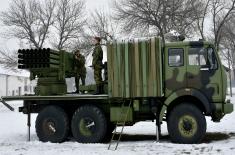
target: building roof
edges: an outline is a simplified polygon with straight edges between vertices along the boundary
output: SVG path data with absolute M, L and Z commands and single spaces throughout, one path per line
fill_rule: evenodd
M 29 77 L 30 76 L 30 72 L 25 70 L 20 70 L 18 69 L 14 70 L 6 69 L 1 66 L 0 67 L 0 75 L 7 75 L 14 76 L 25 77 Z

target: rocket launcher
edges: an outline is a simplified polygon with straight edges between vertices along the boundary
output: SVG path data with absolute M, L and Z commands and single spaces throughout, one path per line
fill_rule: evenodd
M 21 69 L 25 69 L 30 71 L 30 79 L 32 80 L 37 79 L 37 85 L 35 89 L 35 94 L 38 95 L 48 96 L 49 95 L 62 95 L 67 93 L 67 88 L 65 80 L 65 78 L 70 78 L 68 77 L 74 76 L 74 65 L 73 67 L 74 58 L 73 54 L 65 51 L 57 51 L 47 48 L 48 49 L 43 48 L 45 49 L 22 49 L 18 50 L 18 68 Z

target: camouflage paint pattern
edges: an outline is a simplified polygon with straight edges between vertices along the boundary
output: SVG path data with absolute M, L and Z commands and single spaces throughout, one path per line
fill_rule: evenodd
M 86 71 L 85 65 L 85 61 L 86 61 L 84 56 L 81 54 L 78 55 L 80 56 L 76 56 L 75 54 L 74 59 L 74 64 L 75 80 L 76 90 L 79 91 L 80 80 L 81 78 L 82 84 L 83 85 L 85 85 Z
M 189 58 L 188 52 L 190 47 L 203 47 L 207 48 L 209 45 L 209 43 L 203 43 L 200 45 L 192 45 L 192 43 L 188 42 L 182 42 L 184 43 L 172 44 L 167 44 L 165 48 L 165 83 L 166 88 L 165 95 L 167 97 L 168 97 L 173 93 L 181 89 L 186 89 L 184 88 L 192 89 L 196 89 L 202 93 L 207 97 L 210 102 L 221 102 L 225 100 L 225 93 L 226 93 L 223 88 L 223 83 L 221 82 L 227 79 L 223 79 L 222 74 L 225 74 L 223 69 L 221 69 L 220 64 L 221 65 L 217 55 L 217 57 L 217 61 L 218 65 L 217 69 L 210 69 L 210 66 L 206 67 L 205 67 L 198 65 L 190 65 L 188 61 L 189 61 L 188 56 Z M 175 48 L 179 48 L 183 49 L 184 53 L 184 64 L 181 66 L 173 67 L 169 67 L 168 62 L 168 51 L 169 49 L 173 49 Z
M 94 78 L 97 85 L 102 84 L 102 68 L 103 52 L 100 44 L 96 44 L 96 45 L 93 52 L 92 57 L 93 55 L 92 66 L 94 70 Z
M 102 84 L 102 68 L 96 67 L 94 67 L 94 78 L 97 85 Z
M 175 43 L 170 43 L 166 44 L 165 50 L 164 55 L 165 53 L 165 95 L 166 99 L 164 102 L 164 106 L 161 111 L 161 115 L 160 119 L 162 120 L 164 113 L 169 105 L 176 99 L 180 97 L 187 96 L 195 96 L 200 94 L 198 99 L 202 101 L 202 102 L 206 100 L 208 103 L 209 108 L 211 108 L 210 115 L 214 112 L 219 111 L 222 119 L 223 113 L 227 113 L 225 112 L 223 106 L 231 106 L 228 104 L 226 105 L 224 101 L 225 101 L 227 83 L 225 71 L 219 59 L 217 51 L 214 51 L 216 56 L 217 62 L 217 68 L 211 69 L 210 70 L 210 66 L 190 65 L 189 60 L 189 52 L 188 54 L 190 48 L 200 47 L 209 48 L 209 47 L 213 48 L 213 45 L 207 42 L 179 42 Z M 184 63 L 180 66 L 173 67 L 169 67 L 169 59 L 168 61 L 169 53 L 169 49 L 175 49 L 178 48 L 183 49 L 184 53 L 183 58 Z M 218 106 L 220 103 L 221 107 Z
M 84 56 L 80 54 L 79 57 L 76 58 L 74 55 L 74 72 L 77 74 L 75 75 L 85 79 L 86 75 L 86 71 L 85 64 L 86 61 Z

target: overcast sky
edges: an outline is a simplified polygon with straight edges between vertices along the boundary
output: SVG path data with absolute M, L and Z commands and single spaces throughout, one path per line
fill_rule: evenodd
M 100 9 L 104 10 L 109 11 L 109 4 L 114 0 L 85 0 L 86 4 L 86 8 L 88 12 L 88 13 L 95 9 Z M 18 48 L 17 44 L 18 44 L 16 40 L 7 40 L 2 38 L 2 36 L 0 36 L 0 49 L 4 48 L 4 49 L 8 48 L 6 49 L 12 50 Z M 9 6 L 9 2 L 10 4 L 11 0 L 1 0 L 0 9 L 0 11 L 8 10 L 7 9 Z M 0 32 L 4 32 L 3 31 L 0 26 Z

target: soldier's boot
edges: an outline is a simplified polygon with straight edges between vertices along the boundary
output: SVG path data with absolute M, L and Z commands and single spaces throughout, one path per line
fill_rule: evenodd
M 100 87 L 100 94 L 104 94 L 104 87 L 102 83 L 99 87 Z
M 96 92 L 92 95 L 96 95 L 101 94 L 100 91 L 100 85 L 96 85 Z
M 79 85 L 76 86 L 76 90 L 77 91 L 73 92 L 79 94 Z
M 82 86 L 85 86 L 85 79 L 82 79 Z M 85 94 L 85 90 L 82 90 L 81 93 L 84 94 Z

